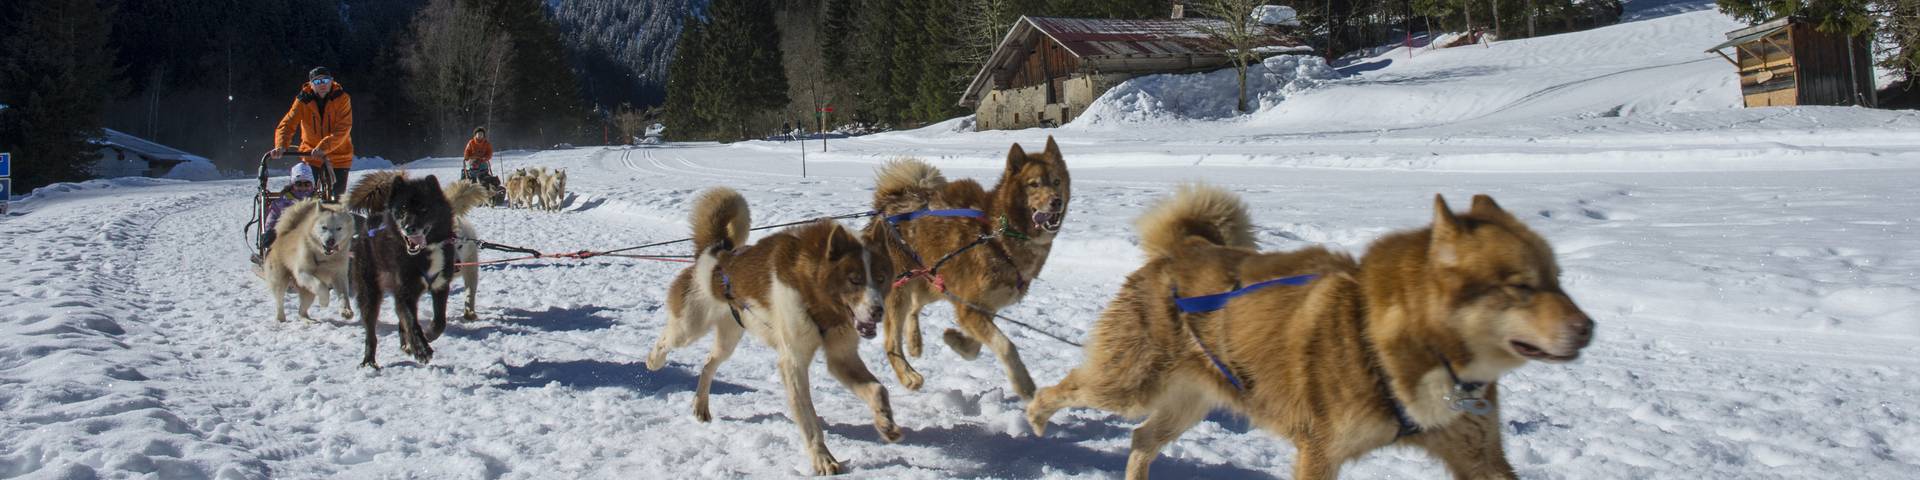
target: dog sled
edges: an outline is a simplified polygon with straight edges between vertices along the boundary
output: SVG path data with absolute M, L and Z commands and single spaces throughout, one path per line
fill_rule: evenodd
M 489 167 L 470 167 L 462 169 L 460 179 L 473 182 L 486 187 L 491 206 L 497 207 L 506 205 L 507 199 L 507 191 L 502 181 L 490 171 Z
M 269 245 L 265 240 L 274 227 L 268 220 L 271 204 L 280 193 L 269 189 L 268 161 L 273 159 L 273 150 L 262 155 L 257 166 L 257 189 L 253 204 L 252 218 L 244 228 L 251 231 L 254 258 L 260 258 L 264 256 Z M 328 201 L 335 201 L 338 195 L 330 190 L 334 183 L 332 178 L 333 172 L 331 168 L 324 168 L 315 170 L 315 175 L 328 177 L 323 180 L 315 178 L 315 196 Z M 296 161 L 307 156 L 311 153 L 288 149 L 280 152 L 283 157 L 294 157 Z

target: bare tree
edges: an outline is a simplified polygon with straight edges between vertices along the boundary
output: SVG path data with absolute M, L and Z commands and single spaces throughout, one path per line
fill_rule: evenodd
M 1195 12 L 1203 16 L 1222 20 L 1221 25 L 1201 27 L 1202 31 L 1226 45 L 1238 78 L 1238 98 L 1235 110 L 1243 113 L 1248 111 L 1247 74 L 1250 62 L 1258 59 L 1257 53 L 1253 51 L 1258 39 L 1265 31 L 1265 27 L 1254 22 L 1252 17 L 1256 8 L 1265 4 L 1263 0 L 1203 0 L 1193 5 Z
M 505 68 L 512 58 L 512 40 L 507 32 L 488 21 L 478 2 L 471 0 L 432 0 L 415 18 L 400 61 L 409 79 L 409 94 L 432 114 L 433 131 L 445 138 L 464 138 L 463 133 L 474 126 L 492 123 L 500 112 L 510 108 L 512 100 L 505 87 L 509 73 Z

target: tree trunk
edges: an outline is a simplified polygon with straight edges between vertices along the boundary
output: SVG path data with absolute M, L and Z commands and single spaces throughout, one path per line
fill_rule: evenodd
M 1525 4 L 1525 8 L 1527 16 L 1527 37 L 1531 38 L 1536 36 L 1536 10 L 1534 6 L 1534 0 L 1526 0 Z

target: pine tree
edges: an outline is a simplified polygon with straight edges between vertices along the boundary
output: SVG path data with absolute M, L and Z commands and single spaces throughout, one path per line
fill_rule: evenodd
M 11 151 L 15 159 L 13 174 L 23 192 L 49 183 L 86 180 L 96 157 L 88 140 L 101 137 L 106 103 L 114 92 L 114 52 L 109 43 L 110 34 L 109 13 L 95 0 L 36 0 L 3 7 L 21 9 L 12 16 L 17 20 L 6 28 L 12 34 L 0 42 L 7 54 L 0 62 L 0 117 L 0 151 Z
M 706 80 L 700 60 L 706 57 L 705 44 L 706 30 L 704 22 L 693 16 L 686 16 L 673 59 L 669 66 L 665 110 L 667 134 L 676 138 L 695 139 L 707 138 L 711 125 L 701 110 L 698 101 L 699 92 L 696 87 Z

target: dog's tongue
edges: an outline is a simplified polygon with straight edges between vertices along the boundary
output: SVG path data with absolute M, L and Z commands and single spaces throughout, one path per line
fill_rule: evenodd
M 1058 228 L 1057 216 L 1054 212 L 1038 211 L 1033 214 L 1032 219 L 1035 226 L 1048 230 L 1054 230 Z

